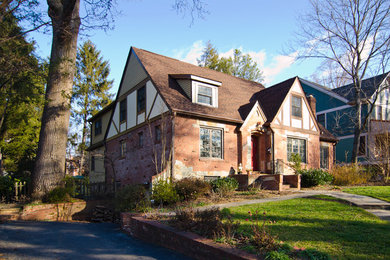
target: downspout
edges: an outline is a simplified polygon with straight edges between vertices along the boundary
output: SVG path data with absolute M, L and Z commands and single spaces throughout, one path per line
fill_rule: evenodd
M 272 152 L 271 154 L 272 160 L 271 158 L 272 164 L 272 174 L 275 174 L 275 168 L 274 153 L 275 153 L 274 148 L 274 133 L 272 129 L 270 127 L 271 133 L 271 148 Z
M 174 167 L 175 157 L 174 146 L 175 128 L 175 122 L 176 112 L 173 112 L 172 121 L 172 126 L 171 134 L 172 132 L 171 145 L 171 150 L 172 156 L 170 165 L 171 169 L 170 171 L 171 175 L 171 180 L 173 180 L 174 174 Z

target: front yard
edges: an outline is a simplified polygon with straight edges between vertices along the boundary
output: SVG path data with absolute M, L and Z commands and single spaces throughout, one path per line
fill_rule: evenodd
M 263 212 L 266 212 L 266 225 L 271 234 L 277 236 L 278 240 L 288 244 L 296 248 L 313 248 L 321 252 L 329 254 L 332 258 L 341 259 L 387 259 L 390 255 L 390 247 L 387 245 L 390 240 L 390 223 L 379 219 L 362 209 L 342 203 L 330 197 L 322 196 L 315 198 L 306 198 L 236 207 L 230 208 L 233 219 L 241 222 L 240 231 L 244 233 L 251 233 L 251 224 L 255 218 L 256 212 L 260 219 L 263 220 Z M 262 221 L 258 222 L 261 226 Z
M 368 196 L 382 200 L 389 202 L 390 202 L 390 186 L 365 186 L 363 187 L 355 187 L 343 189 L 342 191 L 345 192 L 353 194 Z

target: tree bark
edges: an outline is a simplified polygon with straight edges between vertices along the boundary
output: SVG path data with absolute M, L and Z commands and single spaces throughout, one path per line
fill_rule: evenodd
M 48 12 L 52 22 L 53 32 L 53 37 L 48 80 L 45 98 L 46 102 L 44 107 L 37 156 L 34 170 L 32 196 L 34 200 L 39 200 L 48 192 L 59 185 L 65 174 L 65 169 L 66 147 L 70 113 L 70 100 L 73 84 L 73 79 L 75 71 L 75 64 L 77 49 L 77 41 L 80 25 L 79 8 L 80 0 L 48 0 Z

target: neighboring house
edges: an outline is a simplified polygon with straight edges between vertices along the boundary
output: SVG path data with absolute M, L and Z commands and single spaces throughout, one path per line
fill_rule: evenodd
M 105 154 L 105 137 L 106 131 L 108 127 L 111 116 L 113 106 L 115 102 L 112 102 L 88 120 L 91 124 L 91 134 L 90 132 L 91 140 L 90 145 L 87 150 L 89 158 L 89 179 L 90 183 L 101 183 L 106 181 L 104 156 Z
M 352 84 L 333 89 L 330 89 L 304 79 L 300 79 L 303 90 L 308 94 L 313 95 L 317 101 L 317 120 L 339 139 L 336 149 L 336 160 L 340 162 L 350 162 L 351 158 L 353 144 L 354 130 L 354 124 L 352 120 L 356 111 L 354 104 L 354 93 Z M 390 132 L 390 121 L 389 84 L 390 82 L 389 73 L 385 73 L 362 81 L 362 88 L 363 92 L 361 96 L 363 100 L 362 110 L 361 112 L 363 117 L 369 113 L 369 107 L 368 102 L 375 102 L 373 111 L 369 116 L 366 130 L 362 132 L 360 139 L 360 146 L 358 159 L 362 162 L 370 162 L 375 161 L 375 150 L 378 150 L 376 143 L 379 135 Z
M 111 114 L 105 138 L 98 140 L 105 142 L 105 159 L 106 181 L 119 184 L 150 183 L 158 173 L 178 179 L 192 176 L 205 178 L 212 178 L 216 176 L 226 176 L 235 171 L 242 165 L 243 171 L 252 170 L 258 172 L 291 174 L 292 170 L 289 161 L 290 155 L 294 153 L 300 154 L 304 167 L 317 168 L 330 168 L 333 163 L 333 147 L 338 140 L 317 123 L 315 115 L 315 99 L 310 100 L 313 106 L 312 110 L 297 77 L 292 78 L 268 88 L 258 83 L 242 79 L 209 69 L 200 67 L 136 48 L 131 48 L 124 71 L 115 102 L 101 113 L 105 115 Z M 97 146 L 96 136 L 92 135 L 91 144 Z M 94 126 L 98 116 L 91 119 Z

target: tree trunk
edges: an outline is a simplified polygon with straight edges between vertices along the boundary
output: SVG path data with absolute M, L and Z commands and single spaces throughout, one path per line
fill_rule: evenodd
M 41 128 L 32 186 L 32 196 L 34 200 L 42 199 L 43 195 L 59 185 L 65 174 L 65 169 L 66 147 L 70 113 L 70 100 L 75 70 L 75 64 L 77 49 L 77 41 L 80 25 L 79 8 L 80 0 L 67 0 L 63 1 L 53 0 L 48 0 L 48 12 L 52 21 L 53 33 L 53 37 L 48 80 L 45 97 L 46 101 L 43 112 Z
M 356 112 L 356 116 L 355 118 L 356 120 L 354 128 L 354 139 L 352 153 L 351 162 L 353 163 L 357 163 L 357 158 L 359 151 L 360 137 L 362 130 L 361 114 L 362 106 L 360 94 L 360 91 L 356 91 L 356 106 L 355 104 Z M 361 89 L 360 87 L 359 85 L 359 89 Z

